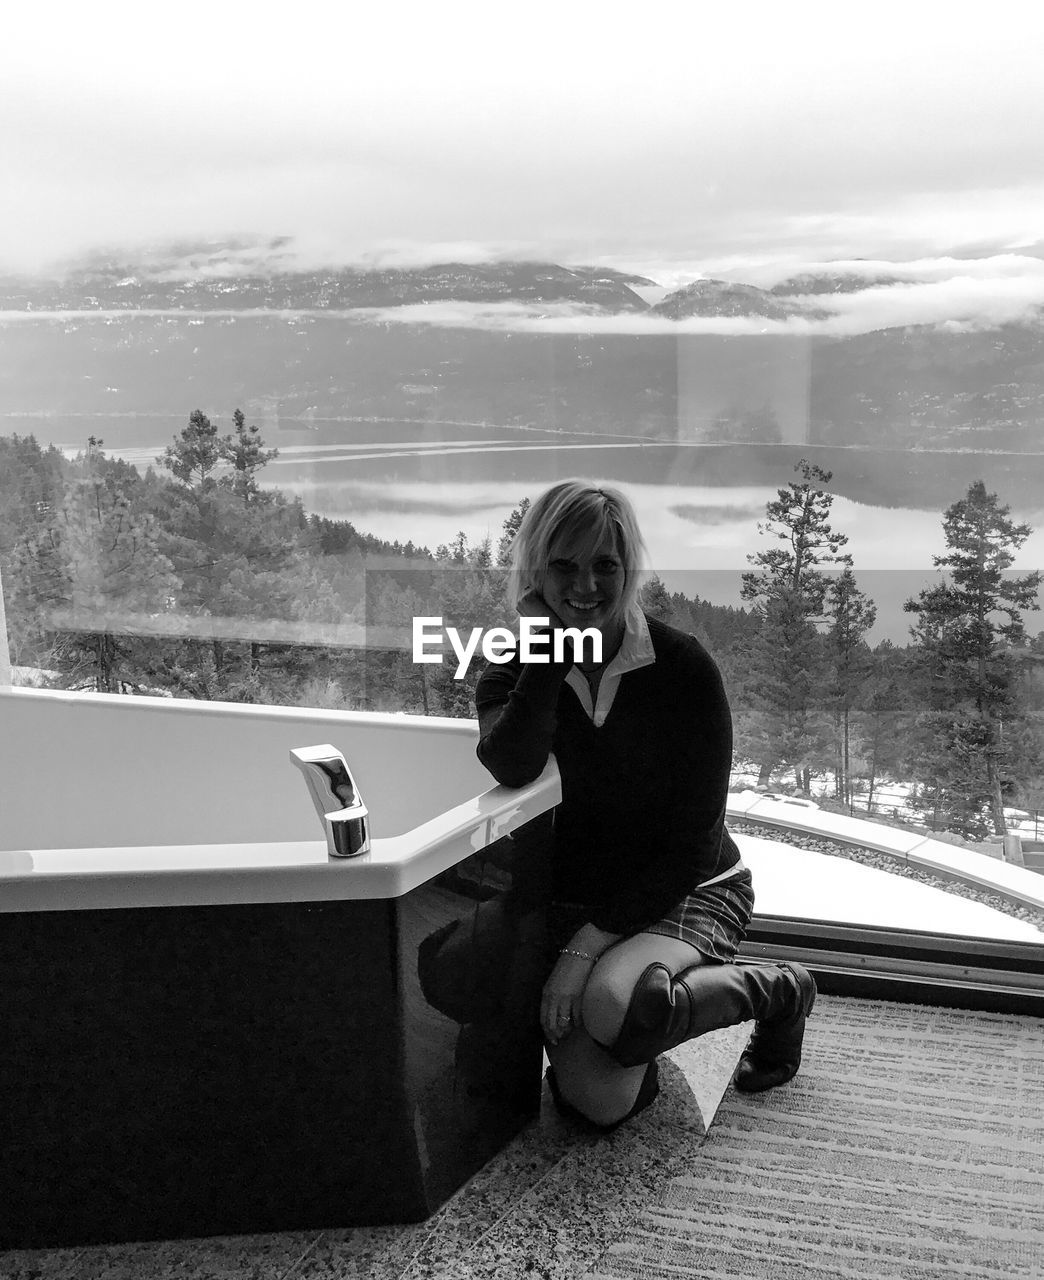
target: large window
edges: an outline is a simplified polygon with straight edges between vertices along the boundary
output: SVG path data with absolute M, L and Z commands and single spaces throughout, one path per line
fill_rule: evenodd
M 1044 560 L 1044 246 L 1037 18 L 998 5 L 984 18 L 934 6 L 879 12 L 864 31 L 841 30 L 830 6 L 712 18 L 690 6 L 656 5 L 618 19 L 588 6 L 392 10 L 365 23 L 298 6 L 289 32 L 207 18 L 205 41 L 185 10 L 158 43 L 126 12 L 118 22 L 75 12 L 57 33 L 24 16 L 1 56 L 8 225 L 0 251 L 0 556 L 13 683 L 120 693 L 468 716 L 476 669 L 413 662 L 411 619 L 436 615 L 462 629 L 510 621 L 501 596 L 505 555 L 524 504 L 554 478 L 580 475 L 620 484 L 636 503 L 651 553 L 645 608 L 705 641 L 726 674 L 736 721 L 736 781 L 1001 856 L 1004 835 L 1019 834 L 1029 864 L 1044 845 L 1044 628 L 1036 569 Z

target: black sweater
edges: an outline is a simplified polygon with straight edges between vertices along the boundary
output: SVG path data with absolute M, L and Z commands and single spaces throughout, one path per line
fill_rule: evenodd
M 655 663 L 623 674 L 605 724 L 596 727 L 565 680 L 572 663 L 521 664 L 517 657 L 502 665 L 489 664 L 479 680 L 476 697 L 480 731 L 478 757 L 499 783 L 521 787 L 537 777 L 553 751 L 561 774 L 563 798 L 555 814 L 553 892 L 558 900 L 589 904 L 591 923 L 611 933 L 632 935 L 660 919 L 699 884 L 726 871 L 739 860 L 738 850 L 724 826 L 732 746 L 731 718 L 720 674 L 712 658 L 696 639 L 649 618 Z

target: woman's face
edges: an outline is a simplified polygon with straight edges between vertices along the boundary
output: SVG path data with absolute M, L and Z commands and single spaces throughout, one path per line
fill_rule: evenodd
M 608 533 L 592 551 L 571 545 L 561 534 L 552 541 L 542 594 L 547 603 L 567 626 L 606 628 L 608 624 L 619 620 L 619 606 L 625 586 L 625 568 L 615 541 Z

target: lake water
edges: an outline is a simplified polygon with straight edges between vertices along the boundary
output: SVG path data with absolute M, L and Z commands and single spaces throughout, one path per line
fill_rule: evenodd
M 265 483 L 300 496 L 308 511 L 350 519 L 361 531 L 435 548 L 463 530 L 471 542 L 499 537 L 503 520 L 518 503 L 559 478 L 578 476 L 620 484 L 636 503 L 654 567 L 670 588 L 724 604 L 739 604 L 740 578 L 750 553 L 773 544 L 756 530 L 777 490 L 795 478 L 794 465 L 802 456 L 832 472 L 833 526 L 846 534 L 860 584 L 879 606 L 874 637 L 906 642 L 909 620 L 901 605 L 933 578 L 932 556 L 943 554 L 942 512 L 980 478 L 1033 530 L 1014 567 L 1024 571 L 1044 565 L 1044 452 L 934 452 L 881 447 L 858 422 L 859 400 L 839 400 L 854 412 L 841 445 L 823 446 L 824 394 L 830 390 L 829 347 L 806 339 L 519 335 L 372 324 L 357 315 L 167 313 L 22 317 L 1 327 L 8 373 L 0 397 L 0 434 L 28 434 L 76 453 L 92 433 L 104 439 L 106 451 L 146 468 L 186 424 L 188 407 L 240 404 L 280 455 L 264 472 Z M 772 417 L 778 443 L 712 443 L 723 410 Z M 861 372 L 871 385 L 912 376 L 905 356 L 884 370 L 873 364 Z M 1034 449 L 1035 417 L 1023 421 L 1023 442 Z M 948 367 L 935 379 L 944 392 L 955 375 Z M 232 428 L 227 414 L 213 417 L 222 432 Z
M 749 553 L 772 546 L 774 539 L 757 534 L 767 504 L 794 476 L 794 462 L 804 456 L 833 472 L 832 527 L 846 534 L 859 584 L 876 602 L 879 616 L 871 640 L 907 641 L 910 620 L 901 605 L 934 578 L 932 556 L 943 554 L 942 511 L 980 477 L 1013 508 L 1013 515 L 1034 528 L 1013 568 L 1025 572 L 1044 564 L 1044 459 L 1034 455 L 909 453 L 865 449 L 817 448 L 807 444 L 702 446 L 673 443 L 600 441 L 589 436 L 433 423 L 343 422 L 308 431 L 287 429 L 265 437 L 281 454 L 263 473 L 267 484 L 300 497 L 307 511 L 350 520 L 362 531 L 434 548 L 463 530 L 472 544 L 488 535 L 496 542 L 505 518 L 524 496 L 533 496 L 556 479 L 577 475 L 620 485 L 635 502 L 653 566 L 669 588 L 723 604 L 740 604 L 740 580 Z M 174 434 L 157 421 L 147 440 L 106 449 L 144 469 Z M 1031 615 L 1026 620 L 1031 632 L 1044 628 L 1044 617 Z

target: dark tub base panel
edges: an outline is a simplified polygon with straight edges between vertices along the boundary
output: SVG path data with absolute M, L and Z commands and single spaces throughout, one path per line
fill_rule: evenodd
M 0 1248 L 23 1248 L 408 1222 L 425 1218 L 519 1131 L 539 1107 L 541 1047 L 537 1029 L 507 1006 L 457 1009 L 458 1021 L 431 1006 L 421 993 L 416 957 L 422 940 L 454 918 L 468 919 L 489 890 L 479 874 L 445 876 L 397 900 L 0 914 L 0 1085 L 5 1133 L 0 1164 Z

